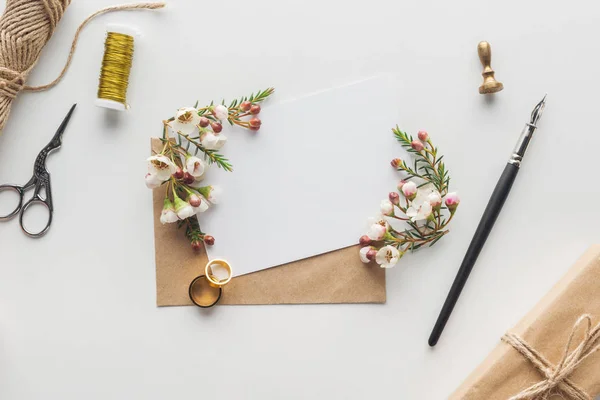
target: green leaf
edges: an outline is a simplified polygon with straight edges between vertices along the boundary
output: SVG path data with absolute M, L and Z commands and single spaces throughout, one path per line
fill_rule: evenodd
M 445 234 L 440 234 L 439 236 L 430 243 L 429 247 L 431 247 L 441 239 L 444 235 Z

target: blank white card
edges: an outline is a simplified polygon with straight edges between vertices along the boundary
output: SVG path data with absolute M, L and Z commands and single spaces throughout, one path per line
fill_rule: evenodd
M 219 204 L 200 216 L 202 229 L 216 238 L 216 244 L 208 249 L 209 258 L 224 258 L 231 263 L 235 275 L 243 275 L 356 244 L 367 227 L 367 218 L 379 213 L 379 204 L 396 185 L 398 174 L 390 165 L 390 160 L 406 154 L 391 133 L 391 128 L 400 122 L 399 84 L 391 77 L 377 77 L 279 104 L 265 104 L 260 115 L 263 123 L 259 133 L 237 130 L 227 132 L 228 142 L 222 151 L 234 166 L 233 174 L 211 168 L 211 182 L 223 188 L 223 197 Z

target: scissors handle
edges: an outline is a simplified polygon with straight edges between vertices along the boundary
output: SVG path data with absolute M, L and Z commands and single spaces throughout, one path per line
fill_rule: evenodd
M 14 210 L 4 215 L 0 215 L 0 221 L 8 220 L 14 217 L 22 210 L 24 193 L 26 189 L 22 186 L 9 184 L 0 185 L 0 193 L 7 191 L 12 191 L 16 192 L 19 196 L 19 200 Z
M 36 238 L 44 235 L 50 227 L 52 220 L 53 212 L 51 188 L 50 187 L 50 177 L 48 173 L 44 173 L 34 177 L 24 186 L 8 184 L 0 185 L 0 194 L 4 191 L 15 191 L 19 196 L 19 200 L 12 212 L 5 215 L 0 215 L 0 221 L 9 220 L 19 214 L 19 221 L 21 228 L 28 236 Z M 35 204 L 41 204 L 45 206 L 48 212 L 48 219 L 46 224 L 40 231 L 34 231 L 26 227 L 24 221 L 24 216 L 28 209 Z M 24 203 L 24 198 L 25 192 L 34 187 L 33 197 Z M 44 189 L 44 196 L 40 195 Z
M 20 212 L 20 216 L 19 220 L 21 228 L 25 234 L 31 237 L 36 238 L 43 236 L 49 229 L 51 225 L 53 214 L 52 196 L 50 184 L 50 177 L 49 173 L 45 172 L 37 175 L 37 179 L 34 188 L 34 192 L 32 198 L 22 205 Z M 40 230 L 36 232 L 27 229 L 24 223 L 24 216 L 28 209 L 35 204 L 41 204 L 45 206 L 48 212 L 48 219 L 46 225 Z M 39 194 L 43 188 L 44 190 L 44 198 Z
M 51 225 L 53 212 L 51 208 L 46 199 L 42 199 L 38 196 L 34 196 L 24 204 L 21 210 L 19 220 L 21 228 L 25 234 L 33 238 L 38 238 L 44 235 L 49 229 Z M 47 208 L 48 212 L 48 219 L 46 225 L 42 229 L 37 232 L 33 232 L 25 227 L 23 219 L 25 214 L 31 205 L 35 204 L 42 204 Z

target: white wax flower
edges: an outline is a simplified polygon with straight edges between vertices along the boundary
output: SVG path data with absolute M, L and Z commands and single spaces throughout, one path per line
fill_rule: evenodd
M 162 182 L 155 174 L 148 173 L 145 177 L 145 182 L 146 186 L 150 189 L 153 189 L 158 187 L 162 184 L 163 180 Z
M 389 227 L 389 224 L 386 219 L 384 215 L 380 214 L 375 217 L 368 218 L 368 229 L 366 234 L 371 240 L 376 241 L 383 239 Z
M 225 144 L 227 140 L 226 136 L 222 134 L 216 135 L 212 132 L 208 132 L 203 134 L 201 138 L 201 142 L 202 146 L 209 150 L 218 150 L 222 148 Z
M 423 202 L 419 204 L 415 204 L 415 202 L 407 209 L 406 214 L 411 220 L 413 223 L 418 221 L 427 219 L 432 212 L 432 208 L 431 204 L 427 201 L 423 201 Z
M 389 224 L 386 218 L 383 214 L 379 214 L 374 217 L 370 217 L 367 222 L 368 226 L 370 226 L 374 224 L 378 224 L 382 226 L 387 230 L 389 226 Z
M 210 186 L 210 189 L 206 197 L 206 198 L 210 203 L 214 204 L 218 204 L 222 195 L 222 189 L 218 186 Z
M 164 210 L 161 214 L 160 221 L 162 224 L 171 223 L 177 222 L 179 219 L 177 215 L 174 210 Z
M 386 227 L 376 223 L 377 224 L 372 224 L 366 234 L 370 239 L 374 241 L 378 241 L 382 239 L 387 231 Z
M 178 110 L 175 117 L 173 121 L 169 122 L 169 126 L 176 132 L 180 132 L 186 135 L 191 135 L 197 132 L 199 123 L 201 118 L 198 114 L 198 109 L 191 107 L 183 107 Z
M 187 158 L 185 166 L 188 173 L 189 173 L 196 178 L 202 177 L 204 175 L 206 164 L 203 160 L 197 157 L 193 156 Z
M 427 199 L 433 208 L 440 206 L 442 203 L 442 198 L 440 194 L 437 190 L 433 190 L 428 194 Z
M 414 196 L 417 192 L 417 187 L 416 183 L 412 181 L 407 181 L 409 182 L 404 183 L 401 189 L 405 197 L 410 198 Z
M 148 164 L 148 172 L 156 177 L 159 181 L 164 181 L 168 180 L 173 173 L 177 170 L 177 166 L 167 157 L 163 155 L 155 155 L 147 158 Z
M 411 202 L 405 214 L 414 222 L 427 219 L 431 214 L 434 207 L 430 200 L 439 201 L 441 205 L 441 196 L 432 185 L 427 185 L 418 189 L 416 196 Z
M 376 257 L 376 262 L 383 268 L 389 268 L 394 267 L 400 258 L 401 254 L 398 249 L 392 246 L 388 245 L 382 248 L 377 252 Z
M 222 189 L 220 187 L 216 186 L 205 186 L 197 189 L 200 194 L 209 202 L 213 204 L 217 204 L 219 201 L 222 193 Z
M 359 252 L 361 261 L 366 264 L 370 263 L 370 261 L 367 257 L 367 253 L 373 248 L 370 246 L 365 246 L 367 247 L 362 247 Z
M 200 206 L 196 207 L 192 207 L 193 209 L 195 214 L 201 213 L 204 212 L 209 209 L 209 203 L 201 196 L 200 195 L 201 201 L 201 202 Z
M 175 211 L 179 219 L 183 220 L 190 217 L 194 215 L 195 213 L 193 208 L 188 202 L 184 201 L 178 197 L 175 197 L 175 203 L 174 201 Z
M 226 106 L 222 105 L 218 105 L 213 108 L 213 113 L 216 118 L 222 121 L 227 120 L 228 116 L 228 109 Z
M 164 205 L 160 218 L 160 222 L 163 224 L 176 222 L 179 219 L 176 213 L 173 205 L 167 196 L 164 201 Z
M 380 210 L 383 215 L 389 216 L 394 215 L 394 207 L 392 203 L 388 200 L 383 200 L 380 204 Z

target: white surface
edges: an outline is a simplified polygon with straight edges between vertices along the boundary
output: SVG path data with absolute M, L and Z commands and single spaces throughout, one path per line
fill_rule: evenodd
M 592 2 L 505 1 L 487 5 L 479 1 L 306 1 L 203 2 L 175 1 L 165 11 L 112 14 L 92 22 L 85 30 L 69 73 L 60 85 L 47 93 L 21 94 L 0 140 L 0 182 L 26 182 L 34 160 L 74 101 L 79 105 L 66 132 L 62 149 L 49 157 L 55 207 L 53 227 L 45 238 L 35 241 L 22 234 L 16 221 L 0 224 L 0 398 L 4 400 L 61 399 L 183 399 L 193 397 L 231 399 L 362 399 L 367 398 L 444 399 L 497 343 L 501 334 L 529 310 L 591 243 L 598 242 L 597 125 L 599 81 L 592 78 L 599 63 L 600 3 Z M 404 78 L 400 125 L 411 132 L 427 128 L 446 156 L 453 180 L 463 199 L 450 235 L 429 250 L 408 256 L 387 276 L 388 302 L 384 305 L 352 305 L 221 307 L 206 312 L 190 307 L 156 309 L 151 199 L 143 183 L 150 136 L 160 133 L 160 121 L 182 105 L 223 97 L 231 98 L 273 85 L 279 102 L 382 73 L 394 73 Z M 490 193 L 534 104 L 547 92 L 548 106 L 518 179 L 437 348 L 429 349 L 426 341 Z M 127 113 L 109 113 L 94 106 L 106 22 L 133 22 L 145 36 L 137 42 Z M 92 12 L 115 1 L 73 1 L 28 83 L 47 83 L 60 71 L 77 24 Z M 481 80 L 476 45 L 488 39 L 494 51 L 493 67 L 506 88 L 489 102 L 476 92 Z M 362 182 L 352 182 L 360 194 Z
M 203 230 L 217 238 L 215 245 L 207 248 L 209 258 L 226 258 L 232 265 L 236 276 L 283 264 L 356 244 L 359 237 L 367 231 L 367 218 L 379 213 L 379 205 L 398 180 L 398 174 L 385 164 L 400 154 L 406 160 L 405 153 L 397 143 L 390 129 L 400 117 L 399 104 L 401 88 L 393 77 L 376 77 L 278 105 L 265 104 L 260 115 L 264 124 L 258 134 L 237 130 L 228 135 L 228 145 L 223 150 L 234 164 L 234 173 L 217 175 L 213 172 L 207 174 L 208 179 L 223 187 L 225 192 L 218 206 L 201 216 Z M 373 97 L 379 98 L 379 105 L 374 109 L 372 102 Z M 356 118 L 336 117 L 354 113 Z M 233 229 L 231 221 L 240 221 Z M 278 250 L 265 252 L 265 248 Z

